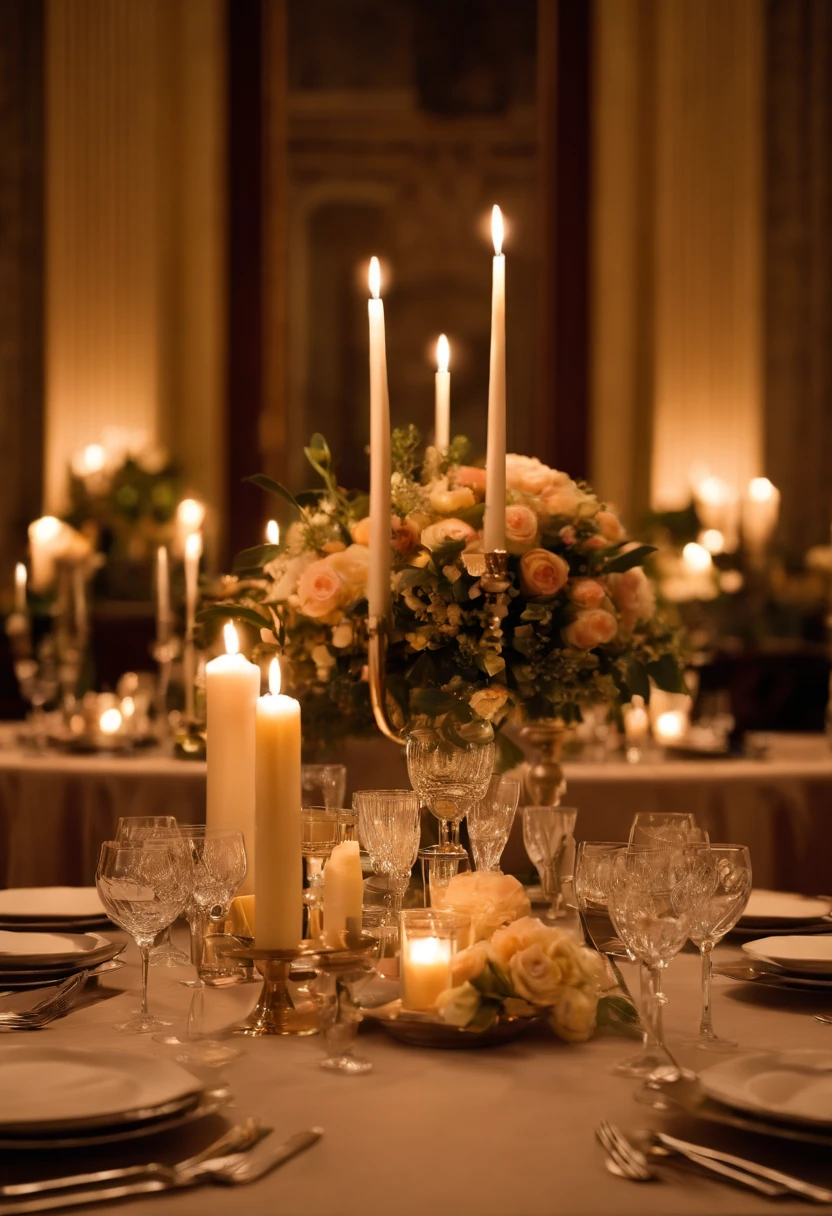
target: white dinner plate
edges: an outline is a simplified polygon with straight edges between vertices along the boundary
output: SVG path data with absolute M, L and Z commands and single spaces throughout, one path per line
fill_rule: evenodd
M 753 1112 L 784 1122 L 793 1122 L 823 1127 L 832 1127 L 832 1052 L 811 1049 L 792 1049 L 784 1052 L 759 1054 L 730 1060 L 707 1069 L 700 1074 L 700 1085 L 708 1096 L 730 1107 Z
M 0 930 L 0 975 L 3 970 L 40 969 L 59 966 L 76 969 L 102 961 L 114 944 L 98 933 L 72 934 L 36 933 Z
M 98 1127 L 116 1122 L 133 1123 L 159 1118 L 197 1100 L 205 1085 L 172 1061 L 111 1051 L 89 1051 L 20 1045 L 0 1049 L 0 1073 L 4 1082 L 0 1090 L 0 1134 L 21 1134 Z
M 788 972 L 800 974 L 832 976 L 832 935 L 816 935 L 766 937 L 742 943 L 742 950 L 753 958 L 772 964 Z
M 773 926 L 783 923 L 803 922 L 821 919 L 832 913 L 832 900 L 824 898 L 810 897 L 800 894 L 759 889 L 753 889 L 739 923 L 751 926 L 756 923 Z
M 105 917 L 106 913 L 95 887 L 45 887 L 41 888 L 12 888 L 0 891 L 0 920 L 47 920 L 95 918 Z

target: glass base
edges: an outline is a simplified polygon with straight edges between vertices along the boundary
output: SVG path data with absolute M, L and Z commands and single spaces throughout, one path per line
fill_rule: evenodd
M 615 1075 L 637 1078 L 646 1078 L 666 1067 L 667 1063 L 666 1057 L 652 1049 L 645 1048 L 637 1054 L 627 1058 L 616 1065 L 612 1070 Z
M 114 1029 L 123 1033 L 152 1033 L 172 1024 L 169 1022 L 151 1015 L 138 1014 L 125 1022 L 114 1024 Z
M 700 1050 L 718 1053 L 728 1053 L 737 1050 L 739 1046 L 738 1042 L 725 1039 L 714 1034 L 715 1035 L 701 1035 L 694 1039 L 686 1040 L 686 1045 L 695 1047 Z
M 360 1075 L 373 1070 L 372 1062 L 363 1058 L 350 1055 L 343 1055 L 328 1058 L 320 1062 L 320 1067 L 328 1071 L 338 1072 L 348 1075 Z
M 173 942 L 169 941 L 159 946 L 151 952 L 149 961 L 151 966 L 162 967 L 179 967 L 192 966 L 189 954 L 178 948 Z
M 177 1062 L 207 1068 L 221 1068 L 243 1054 L 240 1048 L 212 1039 L 191 1038 L 174 1034 L 157 1034 L 153 1036 L 153 1041 L 172 1048 L 182 1048 L 174 1056 Z

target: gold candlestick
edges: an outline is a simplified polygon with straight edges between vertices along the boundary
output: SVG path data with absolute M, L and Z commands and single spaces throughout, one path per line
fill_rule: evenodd
M 386 618 L 379 616 L 368 616 L 368 679 L 373 713 L 378 728 L 385 737 L 401 745 L 405 745 L 405 740 L 393 724 L 387 711 L 385 693 L 385 667 L 388 624 Z
M 288 982 L 292 962 L 305 952 L 300 944 L 296 948 L 282 949 L 235 948 L 223 952 L 231 957 L 252 960 L 265 981 L 256 1007 L 246 1020 L 235 1028 L 235 1032 L 251 1037 L 278 1036 L 306 1036 L 318 1033 L 320 1026 L 318 1014 L 315 1010 L 296 1009 L 288 989 Z
M 486 571 L 480 579 L 481 586 L 486 595 L 486 599 L 490 614 L 485 634 L 485 642 L 496 649 L 501 647 L 503 635 L 502 622 L 506 612 L 500 610 L 506 607 L 501 601 L 511 584 L 511 580 L 508 570 L 508 553 L 504 550 L 495 550 L 485 554 Z

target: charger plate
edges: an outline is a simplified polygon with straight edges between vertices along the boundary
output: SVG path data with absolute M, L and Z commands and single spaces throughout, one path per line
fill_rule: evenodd
M 802 1125 L 787 1123 L 734 1109 L 717 1101 L 706 1094 L 697 1080 L 680 1079 L 679 1080 L 662 1082 L 656 1086 L 656 1092 L 666 1099 L 669 1113 L 683 1112 L 708 1122 L 720 1124 L 770 1137 L 832 1148 L 832 1126 L 827 1130 Z
M 700 1085 L 708 1097 L 726 1106 L 767 1119 L 790 1124 L 796 1123 L 832 1132 L 832 1052 L 815 1049 L 798 1048 L 776 1052 L 764 1052 L 726 1060 L 707 1069 L 700 1076 Z
M 113 957 L 124 948 L 124 943 L 115 943 L 97 933 L 75 934 L 62 934 L 6 931 L 0 930 L 0 981 L 6 972 L 36 971 L 57 973 L 62 970 L 67 973 L 96 965 Z

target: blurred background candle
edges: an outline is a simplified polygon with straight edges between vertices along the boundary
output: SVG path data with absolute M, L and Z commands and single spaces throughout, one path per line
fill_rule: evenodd
M 273 658 L 269 674 L 269 692 L 256 701 L 255 752 L 256 792 L 256 823 L 255 844 L 258 872 L 255 941 L 257 949 L 293 949 L 302 939 L 301 770 L 301 717 L 299 701 L 280 693 L 280 664 Z
M 206 823 L 211 827 L 236 829 L 243 832 L 247 856 L 247 874 L 239 893 L 248 894 L 254 892 L 255 850 L 255 714 L 260 685 L 260 669 L 239 653 L 239 644 L 235 628 L 229 621 L 224 628 L 226 654 L 218 656 L 206 664 L 207 764 L 207 796 Z
M 52 516 L 45 516 L 30 524 L 28 531 L 30 550 L 31 578 L 32 588 L 37 591 L 45 591 L 53 583 L 56 576 L 56 561 L 63 525 L 60 520 Z
M 164 644 L 169 640 L 171 624 L 170 597 L 170 584 L 168 551 L 165 546 L 158 546 L 157 551 L 156 594 L 156 635 L 157 643 Z
M 492 235 L 495 253 L 493 261 L 490 364 L 488 405 L 485 514 L 484 519 L 484 547 L 486 552 L 505 549 L 506 463 L 506 384 L 505 359 L 505 258 L 502 253 L 503 221 L 499 206 L 495 205 L 492 212 Z
M 358 841 L 344 841 L 334 847 L 324 869 L 324 936 L 328 946 L 337 947 L 340 943 L 340 935 L 348 928 L 360 933 L 362 920 L 363 880 Z
M 434 444 L 441 452 L 447 452 L 450 441 L 450 400 L 449 343 L 446 335 L 441 334 L 437 342 L 437 371 L 435 377 L 435 429 Z
M 776 528 L 779 516 L 780 500 L 780 492 L 767 477 L 756 477 L 751 480 L 748 486 L 742 513 L 743 536 L 750 552 L 758 556 L 763 556 Z
M 370 563 L 368 579 L 368 601 L 369 615 L 383 617 L 388 613 L 390 598 L 391 550 L 391 482 L 390 415 L 387 376 L 384 309 L 380 294 L 380 268 L 377 256 L 370 261 L 369 284 L 371 296 L 368 302 L 370 394 Z
M 204 504 L 193 498 L 187 498 L 179 502 L 176 513 L 176 535 L 178 552 L 184 552 L 188 537 L 201 531 L 205 517 L 206 510 Z
M 26 594 L 27 586 L 27 571 L 24 563 L 18 562 L 15 567 L 15 589 L 14 604 L 15 612 L 19 614 L 25 614 L 27 607 L 27 598 Z
M 668 710 L 659 714 L 655 721 L 654 732 L 657 743 L 667 746 L 678 743 L 687 733 L 688 714 L 682 710 Z
M 195 619 L 198 590 L 199 564 L 202 553 L 202 537 L 200 532 L 194 532 L 188 536 L 185 545 L 184 561 L 186 596 L 186 637 L 192 637 Z

